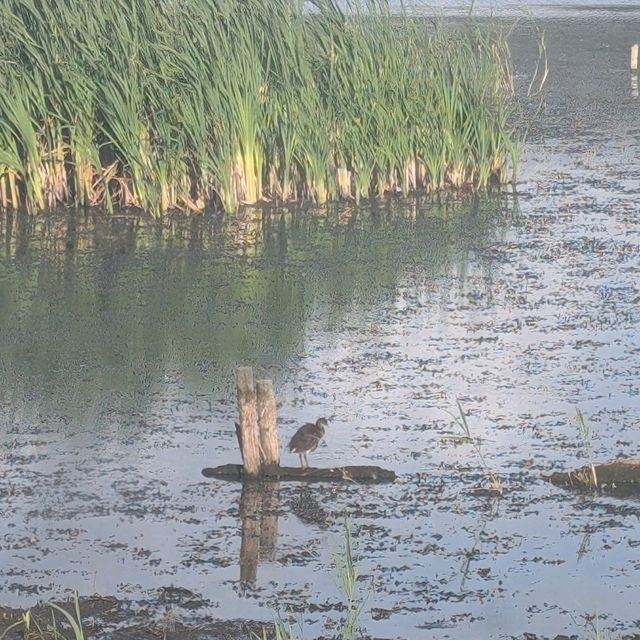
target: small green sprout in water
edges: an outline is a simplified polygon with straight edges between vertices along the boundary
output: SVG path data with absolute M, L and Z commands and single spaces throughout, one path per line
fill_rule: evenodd
M 23 627 L 23 634 L 24 638 L 28 638 L 31 628 L 31 613 L 29 609 L 22 614 L 22 619 L 17 621 L 6 628 L 0 637 L 0 640 L 3 640 L 9 633 L 11 631 L 21 626 Z
M 274 621 L 274 634 L 275 640 L 293 640 L 296 636 L 292 626 L 284 621 L 278 613 Z M 304 639 L 304 634 L 302 625 L 299 621 L 301 632 L 300 640 Z M 266 630 L 263 630 L 263 639 L 267 640 Z
M 500 495 L 503 495 L 504 487 L 501 479 L 498 474 L 487 462 L 482 451 L 481 442 L 478 437 L 473 436 L 461 401 L 456 399 L 458 411 L 458 416 L 452 413 L 447 411 L 463 434 L 449 433 L 449 437 L 454 440 L 471 444 L 477 456 L 484 471 L 490 490 Z
M 344 546 L 341 554 L 336 553 L 334 557 L 340 580 L 340 585 L 346 607 L 346 619 L 342 625 L 340 635 L 341 640 L 353 640 L 356 636 L 358 622 L 366 600 L 360 597 L 358 585 L 358 563 L 357 558 L 354 554 L 352 533 L 350 521 L 345 517 L 344 526 Z
M 594 488 L 598 488 L 598 480 L 595 466 L 592 460 L 591 449 L 591 427 L 587 422 L 580 408 L 576 405 L 575 409 L 576 413 L 576 421 L 584 450 L 586 456 L 588 460 L 588 464 L 590 468 L 590 479 L 585 484 L 592 484 Z
M 576 416 L 576 420 L 579 431 L 585 451 L 589 458 L 591 454 L 591 432 L 590 425 L 586 421 L 582 412 L 579 407 L 575 406 Z
M 73 598 L 75 612 L 75 616 L 69 613 L 60 607 L 52 603 L 49 606 L 59 613 L 62 614 L 73 631 L 74 635 L 74 640 L 84 640 L 84 636 L 80 612 L 78 596 L 76 591 Z M 55 616 L 53 615 L 55 635 L 58 636 L 55 624 Z
M 584 616 L 586 621 L 586 625 L 589 630 L 588 640 L 604 640 L 611 637 L 610 635 L 605 636 L 600 628 L 599 622 L 601 616 L 596 611 L 592 614 L 588 614 Z

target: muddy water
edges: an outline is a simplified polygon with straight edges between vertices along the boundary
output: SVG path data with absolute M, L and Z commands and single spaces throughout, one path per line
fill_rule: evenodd
M 168 222 L 158 227 L 131 219 L 61 214 L 32 221 L 2 219 L 0 230 L 0 602 L 15 607 L 58 597 L 73 589 L 131 600 L 131 617 L 161 618 L 170 608 L 176 619 L 193 623 L 210 618 L 271 620 L 271 607 L 300 613 L 309 637 L 329 635 L 340 616 L 340 597 L 331 554 L 341 545 L 343 515 L 348 515 L 354 527 L 367 599 L 361 623 L 370 635 L 386 638 L 476 638 L 589 633 L 594 615 L 599 629 L 619 638 L 638 629 L 640 502 L 566 493 L 543 482 L 542 474 L 583 463 L 583 448 L 573 417 L 577 404 L 591 423 L 591 455 L 598 460 L 639 453 L 640 241 L 637 102 L 627 72 L 627 45 L 640 31 L 640 23 L 621 18 L 602 23 L 589 17 L 545 24 L 552 68 L 546 111 L 535 120 L 523 160 L 519 196 L 432 202 L 424 199 L 278 214 L 250 210 L 238 217 Z M 246 362 L 276 381 L 283 440 L 302 422 L 325 414 L 331 421 L 326 443 L 311 458 L 317 465 L 372 463 L 396 469 L 400 478 L 394 485 L 282 485 L 277 506 L 277 543 L 260 561 L 253 585 L 240 585 L 241 486 L 201 478 L 200 468 L 238 460 L 234 429 L 233 367 Z M 462 402 L 488 465 L 501 477 L 506 493 L 500 500 L 479 490 L 486 479 L 473 447 L 449 439 L 457 399 Z M 535 49 L 526 23 L 515 35 L 514 52 L 521 85 Z

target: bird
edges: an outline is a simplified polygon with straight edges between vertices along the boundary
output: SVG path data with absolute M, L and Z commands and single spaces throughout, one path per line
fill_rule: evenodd
M 302 468 L 309 467 L 307 454 L 315 450 L 325 433 L 325 428 L 329 425 L 326 418 L 321 417 L 315 423 L 307 423 L 298 429 L 289 442 L 289 451 L 299 455 Z

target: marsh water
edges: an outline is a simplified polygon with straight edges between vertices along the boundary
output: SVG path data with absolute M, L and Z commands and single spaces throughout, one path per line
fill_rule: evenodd
M 595 461 L 637 455 L 640 442 L 640 186 L 638 102 L 628 70 L 628 46 L 640 32 L 640 21 L 621 9 L 604 20 L 587 12 L 537 25 L 545 27 L 551 68 L 545 109 L 533 119 L 516 194 L 413 199 L 290 211 L 267 209 L 154 224 L 128 216 L 64 212 L 36 218 L 1 218 L 0 236 L 0 603 L 17 608 L 64 597 L 72 590 L 129 601 L 131 620 L 144 621 L 171 614 L 193 625 L 211 618 L 271 620 L 274 611 L 298 613 L 308 637 L 331 636 L 343 612 L 333 556 L 341 548 L 344 516 L 352 523 L 366 600 L 361 621 L 366 633 L 378 638 L 490 638 L 564 634 L 590 638 L 595 626 L 615 639 L 638 631 L 640 500 L 565 492 L 546 483 L 543 475 L 584 464 L 586 452 L 574 420 L 577 405 L 591 424 L 590 455 Z M 331 420 L 325 443 L 311 457 L 318 466 L 373 463 L 396 470 L 398 481 L 387 485 L 282 483 L 276 506 L 278 541 L 258 566 L 254 583 L 240 584 L 241 485 L 202 478 L 201 468 L 239 460 L 235 431 L 234 367 L 245 363 L 275 381 L 283 445 L 300 423 L 325 415 Z M 487 464 L 504 482 L 502 498 L 483 491 L 487 475 L 472 445 L 451 439 L 459 399 Z M 522 23 L 512 38 L 518 84 L 526 85 L 537 49 L 533 23 Z M 284 451 L 282 462 L 296 464 L 298 459 Z
M 419 15 L 466 16 L 470 14 L 480 17 L 491 16 L 501 18 L 568 19 L 572 20 L 581 19 L 593 20 L 597 19 L 616 20 L 640 17 L 640 7 L 635 0 L 535 0 L 531 2 L 523 2 L 519 0 L 404 0 L 390 0 L 391 6 L 403 6 Z

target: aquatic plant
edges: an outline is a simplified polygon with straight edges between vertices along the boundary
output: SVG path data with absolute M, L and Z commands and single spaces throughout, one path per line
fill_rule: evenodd
M 596 469 L 591 456 L 591 430 L 590 426 L 585 419 L 583 414 L 580 408 L 576 405 L 575 409 L 576 415 L 576 421 L 585 454 L 588 459 L 588 464 L 590 471 L 590 478 L 583 478 L 584 484 L 587 486 L 592 485 L 594 489 L 598 487 L 598 481 Z
M 481 189 L 508 179 L 508 164 L 516 168 L 518 149 L 511 127 L 511 78 L 505 34 L 470 21 L 458 27 L 390 11 L 386 0 L 271 0 L 268 12 L 260 0 L 186 0 L 179 2 L 108 0 L 43 2 L 8 0 L 0 4 L 0 20 L 5 27 L 0 38 L 0 208 L 36 211 L 62 204 L 138 207 L 157 215 L 173 208 L 196 212 L 214 204 L 229 210 L 264 199 L 284 201 L 306 199 L 321 203 L 333 198 L 363 198 L 390 192 L 468 186 Z
M 354 553 L 352 531 L 350 521 L 345 517 L 344 526 L 344 541 L 342 553 L 333 554 L 339 577 L 341 590 L 345 606 L 346 614 L 341 626 L 339 637 L 343 640 L 353 640 L 356 636 L 358 628 L 358 622 L 367 598 L 362 598 L 359 592 L 358 581 L 359 575 L 357 558 Z
M 590 425 L 586 421 L 580 408 L 576 405 L 575 409 L 576 415 L 576 422 L 584 449 L 587 457 L 591 457 L 591 432 Z
M 52 602 L 48 605 L 52 610 L 51 624 L 44 626 L 39 624 L 37 620 L 31 616 L 31 610 L 26 610 L 22 615 L 22 619 L 9 626 L 0 636 L 0 640 L 8 636 L 9 632 L 15 629 L 21 628 L 25 640 L 63 640 L 73 638 L 73 640 L 84 640 L 84 633 L 81 619 L 78 593 L 74 592 L 72 600 L 74 607 L 73 615 Z M 62 634 L 60 622 L 60 618 L 56 619 L 56 612 L 61 616 L 65 624 L 62 626 L 68 626 L 74 635 L 70 637 Z
M 586 615 L 584 617 L 586 621 L 587 625 L 586 625 L 589 630 L 589 633 L 587 637 L 588 640 L 605 640 L 605 638 L 611 639 L 611 636 L 609 634 L 605 635 L 600 628 L 600 621 L 601 615 L 596 612 L 592 612 L 594 613 Z
M 480 440 L 472 434 L 463 406 L 459 398 L 456 402 L 458 411 L 457 415 L 449 412 L 461 433 L 449 433 L 448 437 L 456 441 L 461 442 L 470 443 L 484 471 L 490 490 L 502 496 L 504 489 L 502 481 L 496 470 L 488 464 L 482 450 L 482 445 Z

